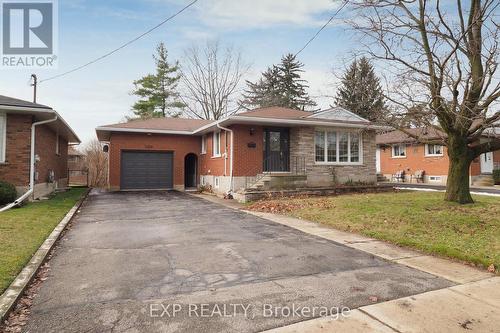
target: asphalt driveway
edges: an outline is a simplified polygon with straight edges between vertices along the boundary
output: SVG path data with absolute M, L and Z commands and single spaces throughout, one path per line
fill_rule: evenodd
M 329 310 L 345 307 L 354 308 L 364 305 L 419 293 L 452 285 L 449 281 L 403 266 L 393 264 L 365 253 L 235 210 L 178 192 L 125 192 L 121 193 L 93 193 L 86 202 L 51 260 L 51 271 L 34 302 L 31 316 L 25 331 L 36 332 L 255 332 L 309 319 Z M 307 309 L 297 315 L 294 309 Z

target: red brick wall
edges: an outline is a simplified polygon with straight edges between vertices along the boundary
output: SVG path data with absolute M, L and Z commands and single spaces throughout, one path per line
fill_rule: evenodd
M 235 137 L 234 142 L 234 152 L 235 156 L 234 161 L 234 176 L 254 176 L 262 172 L 263 164 L 263 128 L 260 126 L 256 126 L 236 125 L 230 129 L 233 129 Z M 255 148 L 248 147 L 249 143 L 256 144 Z M 250 134 L 250 129 L 253 129 L 253 135 Z
M 229 162 L 230 154 L 230 134 L 225 131 L 221 131 L 221 157 L 213 157 L 213 133 L 206 134 L 206 143 L 207 141 L 206 154 L 201 154 L 201 164 L 200 175 L 209 175 L 222 176 L 229 175 L 230 169 L 230 160 Z M 224 154 L 227 150 L 227 160 L 224 158 Z M 200 138 L 200 148 L 201 146 L 201 136 Z
M 30 149 L 32 116 L 17 115 L 9 114 L 7 117 L 6 153 L 6 164 L 0 164 L 0 180 L 8 182 L 16 186 L 29 186 L 29 180 Z
M 499 164 L 500 164 L 500 150 L 495 151 L 493 153 L 493 157 L 494 163 Z
M 36 170 L 38 174 L 37 184 L 48 182 L 49 170 L 53 170 L 55 174 L 55 180 L 68 178 L 68 166 L 67 162 L 68 152 L 68 142 L 61 137 L 59 137 L 59 154 L 56 154 L 56 141 L 57 134 L 47 125 L 41 125 L 36 127 L 35 153 L 39 156 L 40 160 L 36 164 Z
M 184 184 L 184 159 L 187 154 L 192 153 L 196 154 L 200 162 L 200 156 L 201 144 L 200 137 L 196 136 L 172 135 L 151 135 L 127 133 L 112 133 L 110 140 L 109 162 L 110 164 L 110 187 L 116 189 L 120 189 L 120 166 L 121 150 L 164 151 L 170 151 L 174 152 L 174 185 L 181 186 Z
M 254 176 L 262 172 L 263 148 L 263 129 L 259 126 L 235 125 L 229 128 L 233 130 L 234 140 L 234 149 L 233 174 L 235 177 L 244 176 Z M 207 134 L 207 153 L 202 155 L 201 171 L 201 175 L 229 176 L 230 170 L 230 133 L 222 130 L 221 135 L 221 149 L 222 157 L 213 158 L 213 133 Z M 248 143 L 255 143 L 257 147 L 253 148 L 248 147 Z M 227 150 L 227 160 L 225 160 L 223 155 Z M 254 129 L 253 135 L 250 134 L 250 128 Z M 223 167 L 226 163 L 226 168 Z
M 17 186 L 29 186 L 30 153 L 32 116 L 8 114 L 7 119 L 6 164 L 0 164 L 0 179 L 11 183 Z M 36 141 L 35 153 L 39 155 L 40 160 L 35 167 L 39 174 L 37 184 L 46 182 L 48 177 L 49 170 L 55 170 L 56 180 L 63 178 L 67 178 L 67 154 L 68 146 L 66 141 L 60 137 L 60 154 L 58 157 L 55 152 L 56 134 L 46 125 L 36 126 Z

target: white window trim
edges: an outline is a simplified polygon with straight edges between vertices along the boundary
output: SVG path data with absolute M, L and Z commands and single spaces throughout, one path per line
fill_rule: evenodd
M 428 148 L 429 144 L 425 144 L 424 150 L 425 149 L 424 153 L 426 157 L 439 157 L 444 156 L 444 146 L 439 144 L 431 144 L 435 146 L 439 146 L 443 147 L 441 149 L 442 153 L 440 154 L 429 154 L 428 152 Z
M 206 154 L 206 147 L 207 149 L 206 145 L 207 141 L 206 143 L 207 138 L 206 135 L 203 135 L 201 138 L 201 154 Z
M 215 176 L 214 179 L 214 188 L 220 188 L 220 178 L 219 176 Z
M 213 132 L 212 141 L 213 150 L 212 153 L 212 157 L 217 158 L 217 157 L 221 157 L 221 132 L 219 131 L 217 132 Z M 218 146 L 218 154 L 214 153 L 216 152 L 216 142 L 215 138 L 217 134 L 219 135 Z
M 316 129 L 315 132 L 324 132 L 324 141 L 325 139 L 324 146 L 325 144 L 324 151 L 325 161 L 316 161 L 316 154 L 314 154 L 314 160 L 316 165 L 363 165 L 363 142 L 362 133 L 357 133 L 352 131 L 340 130 L 334 130 Z M 351 160 L 351 137 L 350 133 L 358 134 L 359 138 L 359 162 L 339 162 L 340 155 L 339 152 L 339 133 L 348 133 L 348 159 Z M 325 160 L 328 158 L 328 145 L 327 132 L 336 132 L 336 162 L 329 162 Z M 314 151 L 315 153 L 316 141 L 316 135 L 314 135 Z
M 1 127 L 2 125 L 2 128 L 0 128 L 0 132 L 2 136 L 2 139 L 0 155 L 0 163 L 5 163 L 6 161 L 6 150 L 7 144 L 6 146 L 7 136 L 7 117 L 5 113 L 0 113 L 0 119 L 1 117 L 2 121 L 0 124 Z
M 404 144 L 396 144 L 391 146 L 391 154 L 392 158 L 397 159 L 402 159 L 407 158 L 407 146 Z M 404 149 L 405 155 L 403 156 L 399 156 L 401 155 L 395 156 L 394 153 L 394 147 L 397 147 L 395 146 L 403 147 Z

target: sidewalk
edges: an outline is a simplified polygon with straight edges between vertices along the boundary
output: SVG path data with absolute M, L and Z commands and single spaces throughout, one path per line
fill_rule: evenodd
M 392 182 L 384 182 L 379 184 L 387 185 L 391 185 L 395 187 L 395 188 L 417 190 L 422 190 L 443 191 L 447 190 L 445 185 L 439 185 L 416 183 L 406 183 L 398 182 L 400 183 Z M 497 185 L 493 187 L 483 187 L 471 186 L 470 189 L 472 194 L 487 195 L 500 196 L 500 185 Z
M 497 332 L 500 319 L 500 277 L 470 266 L 424 254 L 413 250 L 403 248 L 381 241 L 351 233 L 340 231 L 311 222 L 289 217 L 260 212 L 244 211 L 250 214 L 288 226 L 313 235 L 334 241 L 366 252 L 393 262 L 411 267 L 453 281 L 455 286 L 395 300 L 362 307 L 351 311 L 349 316 L 334 319 L 328 317 L 315 319 L 268 331 L 274 333 L 355 332 Z M 241 209 L 245 206 L 230 200 L 224 200 L 214 196 L 195 195 L 234 209 Z

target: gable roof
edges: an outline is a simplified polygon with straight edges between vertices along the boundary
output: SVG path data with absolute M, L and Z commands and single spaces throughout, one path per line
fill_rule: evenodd
M 403 132 L 398 130 L 394 130 L 386 133 L 378 134 L 376 137 L 376 144 L 382 145 L 387 144 L 409 143 L 410 144 L 418 143 L 419 141 L 415 138 Z M 433 128 L 410 128 L 405 130 L 407 131 L 423 140 L 441 140 L 446 137 L 446 134 L 443 132 Z
M 307 118 L 325 119 L 340 121 L 366 122 L 370 122 L 370 121 L 342 107 L 337 106 L 329 109 L 324 110 L 315 112 L 307 116 Z
M 310 112 L 298 110 L 282 107 L 267 107 L 265 108 L 260 108 L 253 110 L 236 114 L 236 116 L 256 117 L 269 118 L 292 119 L 297 119 L 306 117 L 312 114 Z

